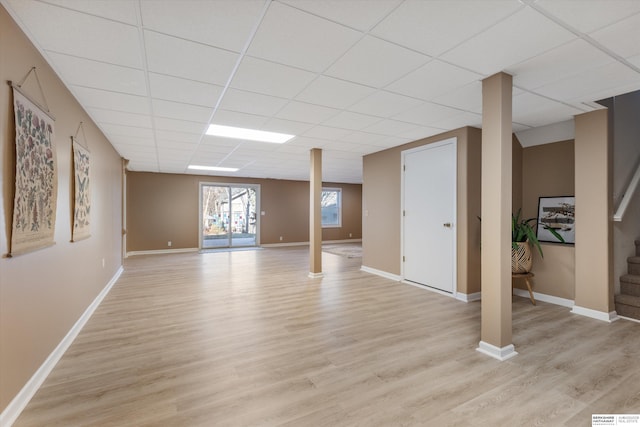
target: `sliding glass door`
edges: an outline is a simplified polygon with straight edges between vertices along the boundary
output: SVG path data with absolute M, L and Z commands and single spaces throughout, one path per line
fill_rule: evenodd
M 201 183 L 200 206 L 200 226 L 201 242 L 200 247 L 203 249 L 258 246 L 258 239 L 259 185 L 237 185 Z

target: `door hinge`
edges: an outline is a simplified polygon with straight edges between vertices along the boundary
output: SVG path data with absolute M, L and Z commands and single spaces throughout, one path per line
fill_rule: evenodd
M 405 260 L 405 256 L 403 256 L 402 259 L 403 262 L 407 261 Z
M 402 214 L 404 218 L 405 215 L 406 217 L 406 212 L 404 209 Z
M 406 165 L 407 164 L 403 165 L 403 171 L 406 171 Z

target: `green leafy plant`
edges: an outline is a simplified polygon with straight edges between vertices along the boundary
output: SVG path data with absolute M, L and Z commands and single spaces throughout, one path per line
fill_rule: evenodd
M 521 210 L 518 210 L 517 214 L 512 214 L 512 247 L 517 249 L 517 242 L 525 242 L 528 240 L 531 244 L 537 248 L 541 256 L 544 257 L 542 250 L 534 229 L 531 223 L 536 221 L 538 218 L 521 219 Z M 559 240 L 559 242 L 564 243 L 564 239 L 557 231 L 542 224 L 540 224 Z

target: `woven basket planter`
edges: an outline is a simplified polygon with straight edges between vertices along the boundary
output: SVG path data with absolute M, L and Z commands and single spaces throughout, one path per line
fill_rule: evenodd
M 519 274 L 527 273 L 531 270 L 532 266 L 532 254 L 530 246 L 528 242 L 515 242 L 518 247 L 516 248 L 512 248 L 512 273 Z

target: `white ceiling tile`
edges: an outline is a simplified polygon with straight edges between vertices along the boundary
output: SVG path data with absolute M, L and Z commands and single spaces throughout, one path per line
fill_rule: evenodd
M 158 157 L 160 162 L 167 161 L 188 162 L 193 154 L 191 150 L 187 150 L 172 148 L 158 148 Z
M 348 108 L 350 111 L 382 117 L 389 117 L 416 106 L 422 103 L 420 100 L 382 90 L 380 90 Z
M 584 112 L 561 103 L 530 93 L 524 93 L 513 98 L 513 121 L 530 126 L 536 127 L 571 119 L 575 115 Z
M 476 113 L 482 113 L 482 82 L 474 82 L 467 85 L 454 89 L 447 93 L 435 98 L 434 102 L 451 107 Z
M 634 65 L 638 67 L 640 67 L 640 55 L 638 55 L 628 58 L 628 61 Z
M 215 85 L 169 76 L 153 73 L 148 73 L 151 94 L 153 98 L 209 107 L 214 107 L 222 93 L 223 87 Z
M 390 91 L 427 100 L 431 100 L 437 96 L 459 87 L 481 79 L 481 75 L 463 69 L 437 60 L 433 60 L 402 78 L 389 85 L 386 89 Z
M 264 116 L 271 116 L 278 112 L 283 107 L 288 103 L 287 99 L 234 89 L 230 88 L 226 92 L 220 106 L 221 109 L 233 111 L 241 111 L 246 113 Z
M 89 14 L 106 18 L 112 20 L 134 25 L 137 23 L 136 11 L 134 2 L 124 1 L 115 2 L 112 0 L 47 0 L 48 3 Z M 31 3 L 23 0 L 8 0 L 12 5 L 22 3 Z
M 493 26 L 488 30 L 465 42 L 443 55 L 442 58 L 450 62 L 485 75 L 491 75 L 512 65 L 523 61 L 576 38 L 576 36 L 530 8 L 524 8 L 515 14 Z
M 398 137 L 405 138 L 409 139 L 413 141 L 425 138 L 431 136 L 439 134 L 443 132 L 443 129 L 439 128 L 428 127 L 420 126 L 416 126 L 416 128 L 408 131 L 402 132 L 397 135 Z
M 155 128 L 159 130 L 165 130 L 169 131 L 191 133 L 200 135 L 204 133 L 207 127 L 206 123 L 200 123 L 188 121 L 170 119 L 166 118 L 156 117 L 154 120 Z
M 36 8 L 32 2 L 18 1 L 11 4 L 25 22 L 29 22 L 31 31 L 43 49 L 129 67 L 142 68 L 141 51 L 137 27 L 105 19 L 45 3 L 39 3 Z M 60 31 L 60 27 L 65 27 L 65 31 Z
M 391 43 L 370 36 L 366 36 L 328 69 L 324 74 L 354 82 L 380 88 L 396 80 L 406 74 L 414 70 L 428 61 L 429 57 Z
M 371 145 L 384 149 L 394 147 L 411 142 L 412 140 L 408 138 L 403 138 L 395 136 L 385 136 L 381 138 L 374 141 Z M 381 150 L 376 150 L 379 151 Z
M 145 128 L 150 128 L 152 127 L 150 115 L 146 115 L 96 108 L 87 108 L 87 111 L 98 124 L 103 124 L 105 123 Z
M 212 108 L 193 105 L 162 100 L 154 99 L 152 103 L 154 114 L 159 117 L 200 122 L 208 122 L 213 112 Z
M 111 140 L 113 136 L 123 136 L 131 138 L 140 138 L 152 141 L 154 136 L 151 128 L 147 128 L 127 126 L 120 125 L 114 124 L 104 123 L 99 125 L 100 127 L 108 138 Z
M 615 24 L 609 26 L 591 34 L 593 38 L 609 49 L 622 57 L 627 58 L 640 54 L 640 13 L 637 14 Z M 639 6 L 640 2 L 636 1 Z
M 219 137 L 209 136 L 208 135 L 203 137 L 202 141 L 198 149 L 201 150 L 222 153 L 222 152 L 227 153 L 231 151 L 236 148 L 243 143 L 243 141 L 236 139 Z
M 363 131 L 387 136 L 396 136 L 400 133 L 404 132 L 408 132 L 417 128 L 416 124 L 413 124 L 394 120 L 386 119 L 388 120 L 383 120 L 371 126 L 364 128 Z
M 325 76 L 319 76 L 296 97 L 297 100 L 329 107 L 343 109 L 362 99 L 375 91 L 375 89 L 365 86 Z
M 347 111 L 343 111 L 338 114 L 325 121 L 323 124 L 327 126 L 355 130 L 360 130 L 381 120 L 379 117 L 376 117 Z
M 438 127 L 438 122 L 442 120 L 450 118 L 461 113 L 461 111 L 459 110 L 427 102 L 426 102 L 419 106 L 394 116 L 395 119 L 412 123 L 429 127 Z
M 208 2 L 200 0 L 182 0 L 178 1 L 164 0 L 141 0 L 141 12 L 145 28 L 186 39 L 238 52 L 242 50 L 258 20 L 264 6 L 264 0 L 215 0 L 215 2 Z
M 595 97 L 595 93 L 599 96 L 604 93 L 608 96 L 620 95 L 622 93 L 614 91 L 616 88 L 630 84 L 640 84 L 640 74 L 618 62 L 613 62 L 606 65 L 596 68 L 583 71 L 577 74 L 536 89 L 535 92 L 558 100 L 567 101 L 595 101 L 602 98 Z
M 167 148 L 171 148 L 184 150 L 188 150 L 192 153 L 197 149 L 198 145 L 196 142 L 184 142 L 172 140 L 161 138 L 156 138 L 157 142 L 156 141 L 156 146 L 160 149 Z
M 380 135 L 377 135 L 361 131 L 357 131 L 350 134 L 346 136 L 340 138 L 339 142 L 356 143 L 354 144 L 368 145 L 373 141 L 380 138 Z
M 536 5 L 560 19 L 581 32 L 588 33 L 620 20 L 628 17 L 636 13 L 640 12 L 640 3 L 636 0 L 591 0 L 587 1 L 565 0 L 538 0 Z
M 298 122 L 289 120 L 285 120 L 277 118 L 271 118 L 262 126 L 262 130 L 277 132 L 296 135 L 300 135 L 312 128 L 315 125 L 308 123 Z
M 474 113 L 463 112 L 459 114 L 437 122 L 437 126 L 442 129 L 449 130 L 457 129 L 462 127 L 469 126 L 481 128 L 482 124 L 482 115 Z
M 248 55 L 320 73 L 330 65 L 361 38 L 361 33 L 343 26 L 307 13 L 280 3 L 272 2 L 255 35 L 248 50 Z M 308 48 L 313 45 L 313 49 Z
M 222 125 L 264 130 L 263 126 L 267 120 L 267 117 L 257 115 L 225 110 L 217 110 L 213 118 L 212 123 Z
M 72 86 L 71 90 L 85 108 L 95 107 L 105 109 L 118 110 L 126 112 L 142 114 L 151 114 L 149 106 L 148 97 L 132 95 L 78 86 Z
M 120 135 L 109 133 L 108 136 L 110 142 L 118 147 L 123 146 L 139 146 L 148 151 L 151 150 L 155 150 L 155 143 L 153 137 L 138 137 L 127 135 Z
M 339 113 L 339 110 L 322 106 L 294 101 L 292 101 L 284 107 L 276 116 L 276 117 L 287 120 L 311 123 L 319 123 Z
M 225 85 L 240 55 L 229 51 L 149 31 L 144 31 L 147 62 L 149 71 L 213 84 Z
M 334 140 L 339 139 L 348 135 L 353 131 L 344 129 L 330 127 L 318 125 L 305 132 L 304 132 L 303 136 L 311 137 L 316 138 Z
M 98 62 L 66 55 L 48 52 L 47 55 L 53 63 L 55 68 L 64 78 L 65 83 L 71 85 L 75 85 L 104 90 L 146 96 L 147 93 L 144 73 L 140 70 Z
M 313 14 L 350 27 L 362 31 L 368 30 L 377 23 L 399 4 L 403 0 L 378 0 L 374 1 L 366 0 L 351 0 L 347 1 L 341 0 L 283 0 L 283 2 L 295 7 L 309 12 Z
M 496 0 L 492 1 L 462 0 L 453 1 L 447 0 L 433 1 L 411 0 L 406 1 L 384 20 L 372 30 L 372 33 L 392 42 L 420 51 L 432 56 L 439 55 L 499 21 L 523 6 L 515 1 Z
M 164 130 L 156 130 L 156 137 L 158 140 L 159 146 L 161 141 L 172 141 L 182 143 L 188 143 L 195 144 L 199 142 L 201 135 L 191 133 L 179 132 Z
M 250 57 L 244 57 L 237 71 L 231 84 L 232 87 L 245 90 L 283 98 L 292 98 L 311 82 L 315 78 L 315 74 L 310 72 Z
M 531 90 L 546 84 L 563 79 L 583 71 L 603 65 L 613 61 L 611 57 L 582 39 L 578 39 L 508 68 L 506 72 L 514 76 L 513 81 L 515 85 Z

